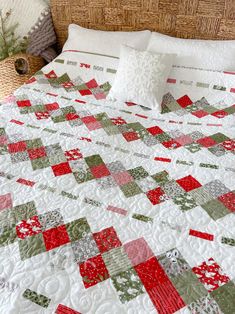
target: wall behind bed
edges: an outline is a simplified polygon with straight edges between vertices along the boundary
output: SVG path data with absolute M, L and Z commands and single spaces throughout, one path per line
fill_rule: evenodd
M 61 47 L 67 38 L 67 28 L 70 23 L 75 23 L 85 27 L 103 30 L 126 30 L 124 31 L 146 29 L 167 34 L 172 36 L 186 38 L 211 39 L 235 39 L 235 0 L 50 0 L 53 18 L 58 40 Z

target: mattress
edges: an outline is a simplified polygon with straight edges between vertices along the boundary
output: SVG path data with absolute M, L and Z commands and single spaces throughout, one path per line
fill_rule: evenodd
M 143 313 L 222 313 L 231 314 L 235 312 L 235 150 L 235 73 L 191 67 L 174 66 L 167 81 L 162 106 L 162 113 L 147 108 L 142 104 L 111 102 L 106 97 L 112 85 L 118 64 L 118 58 L 78 51 L 66 51 L 36 74 L 12 95 L 1 102 L 0 115 L 0 313 L 97 313 Z

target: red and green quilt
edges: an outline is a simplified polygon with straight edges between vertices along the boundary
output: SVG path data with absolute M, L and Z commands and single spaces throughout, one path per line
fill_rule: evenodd
M 235 313 L 235 89 L 235 73 L 174 66 L 167 81 L 162 106 L 162 114 L 146 108 L 143 104 L 112 102 L 106 99 L 116 73 L 118 58 L 80 52 L 65 51 L 55 60 L 33 76 L 27 83 L 1 102 L 0 107 L 0 314 L 33 314 L 42 313 L 73 314 L 134 313 L 231 314 Z

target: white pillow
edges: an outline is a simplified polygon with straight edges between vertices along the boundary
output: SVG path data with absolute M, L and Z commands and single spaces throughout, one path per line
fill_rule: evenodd
M 116 75 L 113 85 L 108 96 L 108 99 L 113 100 L 118 100 L 126 102 L 133 102 L 153 109 L 157 109 L 160 111 L 162 99 L 167 78 L 172 66 L 175 55 L 171 54 L 165 54 L 153 53 L 145 51 L 139 51 L 126 46 L 122 46 L 121 51 L 118 69 Z
M 203 40 L 181 39 L 172 37 L 155 32 L 153 32 L 150 39 L 147 50 L 149 51 L 156 52 L 154 51 L 165 53 L 177 53 L 177 56 L 175 60 L 175 65 L 185 66 L 190 67 L 198 67 L 206 69 L 217 70 L 235 70 L 235 40 L 220 41 L 216 40 Z
M 64 43 L 63 51 L 68 50 L 77 50 L 83 52 L 95 53 L 104 55 L 108 55 L 112 56 L 119 57 L 121 45 L 124 44 L 132 47 L 137 49 L 144 50 L 146 49 L 150 38 L 151 32 L 147 30 L 143 31 L 130 32 L 108 31 L 103 31 L 88 29 L 82 27 L 74 24 L 70 24 L 68 30 L 68 38 L 65 44 Z

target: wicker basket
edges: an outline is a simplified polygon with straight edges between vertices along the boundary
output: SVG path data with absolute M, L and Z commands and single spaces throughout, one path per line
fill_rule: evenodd
M 7 58 L 0 62 L 0 99 L 1 99 L 8 95 L 12 92 L 17 88 L 23 84 L 36 72 L 41 69 L 44 65 L 44 60 L 40 57 L 33 56 L 28 54 L 17 54 Z M 25 70 L 22 74 L 17 72 L 16 65 L 19 60 L 25 64 Z

